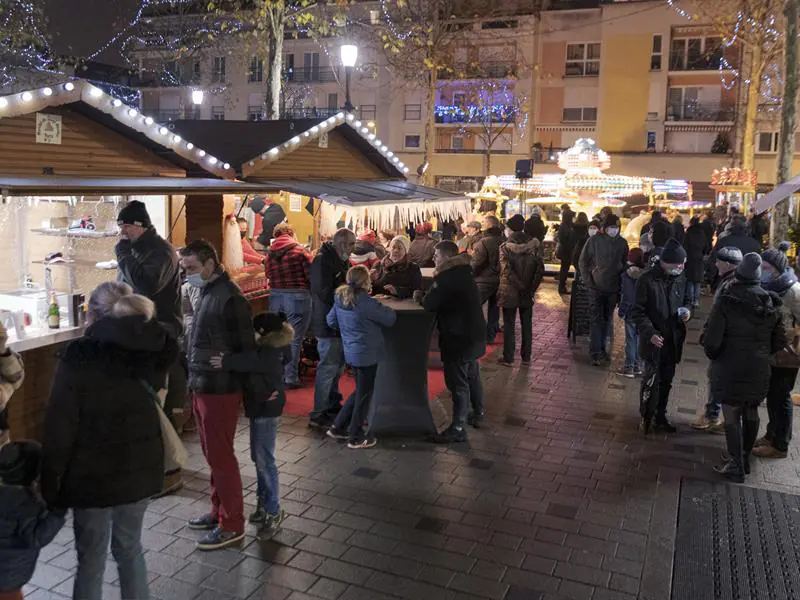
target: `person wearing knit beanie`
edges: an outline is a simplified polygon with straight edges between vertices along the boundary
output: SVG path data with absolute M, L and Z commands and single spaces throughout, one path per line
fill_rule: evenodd
M 742 262 L 743 254 L 740 249 L 734 246 L 724 246 L 716 252 L 716 260 L 724 262 L 730 265 L 737 266 Z
M 638 280 L 636 290 L 636 302 L 631 315 L 640 338 L 640 354 L 645 363 L 640 398 L 641 430 L 646 436 L 653 431 L 665 433 L 675 433 L 678 429 L 670 423 L 667 417 L 667 407 L 677 364 L 681 361 L 686 335 L 686 323 L 691 317 L 691 299 L 686 279 L 683 273 L 686 253 L 682 246 L 674 239 L 668 239 L 664 245 L 657 265 L 644 272 Z
M 736 269 L 736 278 L 741 281 L 751 283 L 755 282 L 760 283 L 762 268 L 762 258 L 756 253 L 749 253 L 744 256 L 742 261 Z
M 764 264 L 765 262 L 764 268 L 762 268 L 762 275 L 766 270 L 770 271 L 771 279 L 776 278 L 779 276 L 789 268 L 789 261 L 786 255 L 778 249 L 774 248 L 770 248 L 761 253 L 761 258 Z
M 518 232 L 523 231 L 525 224 L 525 220 L 523 216 L 519 214 L 516 214 L 507 220 L 506 225 L 512 232 Z

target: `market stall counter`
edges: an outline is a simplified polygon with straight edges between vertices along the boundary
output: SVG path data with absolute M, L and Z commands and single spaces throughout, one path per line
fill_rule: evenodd
M 369 420 L 371 433 L 382 435 L 413 436 L 435 434 L 435 427 L 429 404 L 428 389 L 428 354 L 434 322 L 434 315 L 426 311 L 415 301 L 380 298 L 380 302 L 396 311 L 397 319 L 394 327 L 384 330 L 386 356 L 378 368 Z

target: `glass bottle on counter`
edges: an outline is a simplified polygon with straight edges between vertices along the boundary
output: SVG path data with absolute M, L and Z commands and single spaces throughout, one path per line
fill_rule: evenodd
M 48 310 L 47 322 L 50 329 L 60 329 L 60 311 L 55 292 L 51 292 L 50 302 Z

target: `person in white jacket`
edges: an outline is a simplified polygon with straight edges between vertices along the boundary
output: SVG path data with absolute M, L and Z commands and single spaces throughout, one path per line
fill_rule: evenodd
M 0 447 L 4 446 L 10 439 L 7 406 L 12 396 L 21 386 L 24 380 L 24 365 L 20 356 L 10 350 L 7 346 L 8 335 L 5 328 L 0 322 Z

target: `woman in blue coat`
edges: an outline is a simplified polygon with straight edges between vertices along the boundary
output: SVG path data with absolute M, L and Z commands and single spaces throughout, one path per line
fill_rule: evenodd
M 396 312 L 369 296 L 371 283 L 369 272 L 364 266 L 355 266 L 348 270 L 345 284 L 336 289 L 334 305 L 327 317 L 327 322 L 330 327 L 341 332 L 346 363 L 356 370 L 356 389 L 337 416 L 327 435 L 336 439 L 348 439 L 348 447 L 352 449 L 362 449 L 374 447 L 377 441 L 363 430 L 363 425 L 369 410 L 378 364 L 385 354 L 385 346 L 382 329 L 393 326 L 396 320 Z

